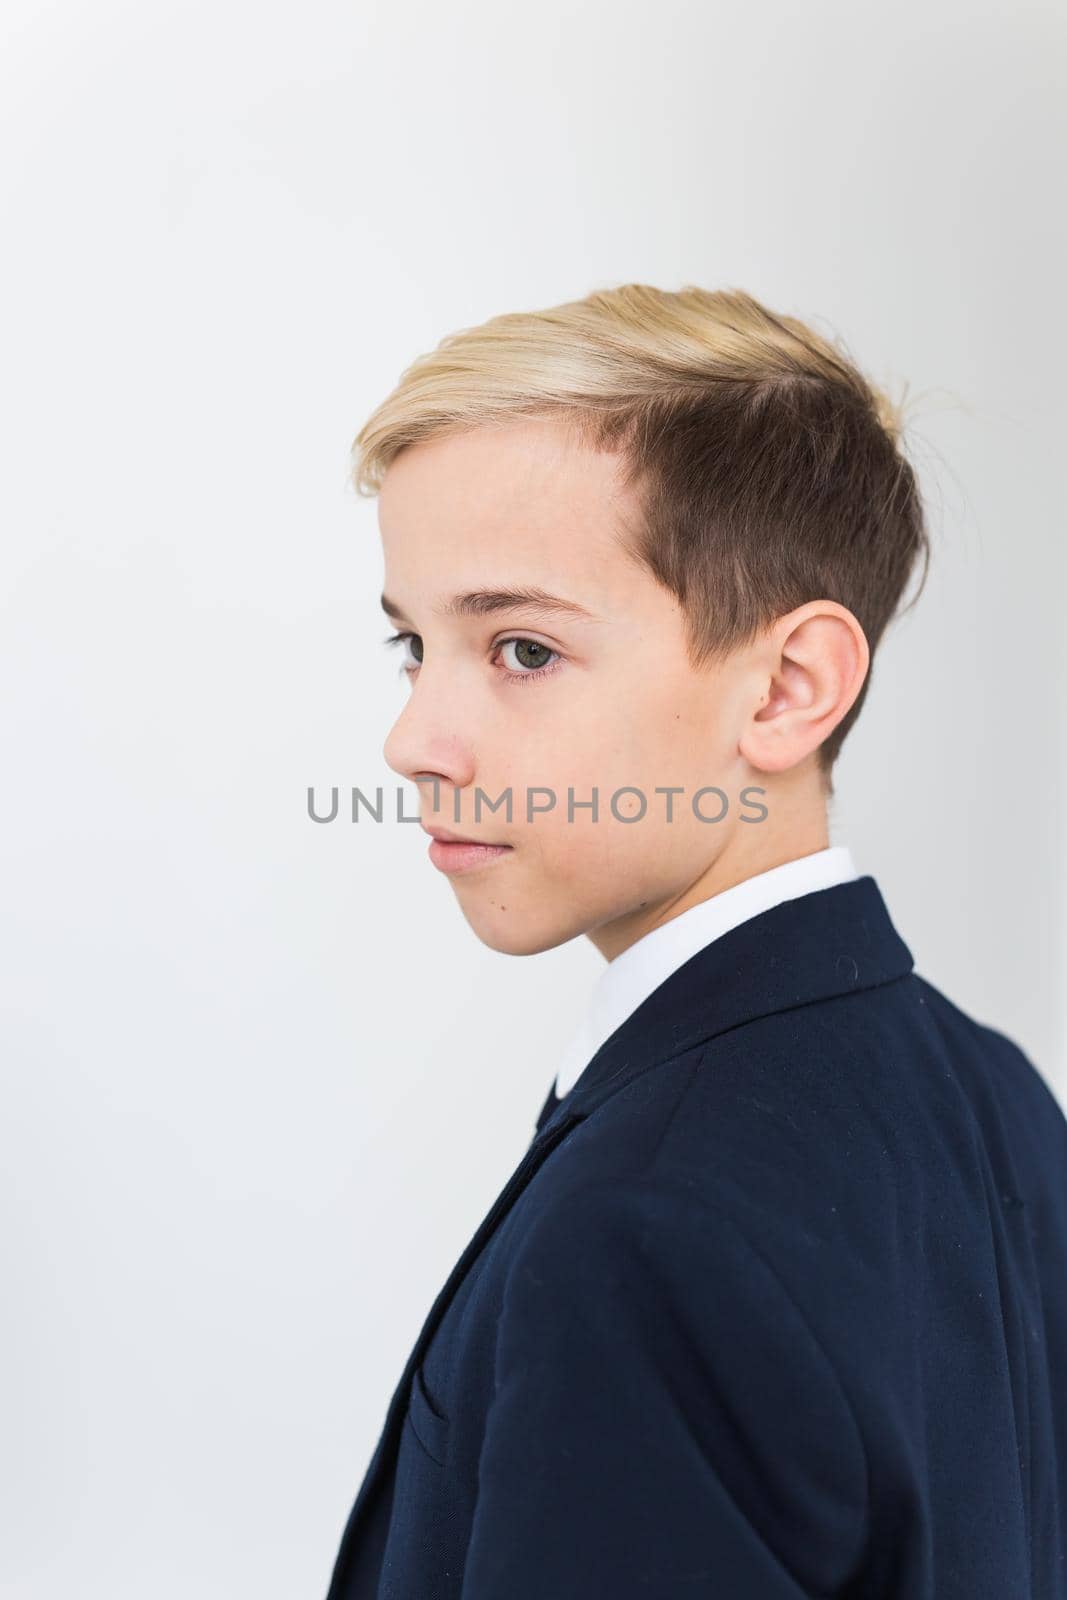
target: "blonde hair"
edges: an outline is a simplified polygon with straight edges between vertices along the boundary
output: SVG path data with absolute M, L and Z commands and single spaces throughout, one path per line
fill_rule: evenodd
M 641 528 L 628 536 L 633 552 L 677 598 L 686 616 L 693 664 L 722 657 L 807 600 L 829 597 L 850 609 L 865 631 L 871 655 L 900 600 L 917 557 L 925 558 L 920 593 L 929 563 L 929 543 L 916 477 L 901 447 L 904 408 L 863 376 L 844 348 L 793 317 L 774 313 L 741 289 L 709 291 L 691 285 L 674 292 L 628 283 L 547 309 L 503 314 L 449 335 L 410 364 L 361 429 L 352 447 L 353 481 L 360 495 L 377 494 L 389 465 L 405 446 L 449 431 L 506 424 L 521 417 L 552 417 L 569 422 L 585 446 L 622 454 L 625 484 L 639 490 Z M 868 692 L 870 672 L 856 701 L 819 750 L 819 767 L 832 793 L 831 768 Z

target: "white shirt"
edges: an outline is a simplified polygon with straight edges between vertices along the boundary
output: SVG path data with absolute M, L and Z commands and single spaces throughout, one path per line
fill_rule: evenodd
M 555 1083 L 555 1092 L 561 1098 L 568 1093 L 600 1046 L 669 975 L 716 938 L 746 920 L 782 902 L 858 877 L 848 846 L 831 846 L 759 873 L 691 907 L 645 935 L 610 961 L 595 981 L 584 1016 L 564 1052 Z

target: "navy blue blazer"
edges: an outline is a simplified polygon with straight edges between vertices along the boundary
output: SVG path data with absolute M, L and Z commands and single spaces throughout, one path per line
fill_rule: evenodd
M 779 904 L 717 938 L 667 978 L 598 1050 L 568 1096 L 547 1099 L 534 1139 L 437 1296 L 400 1379 L 336 1558 L 328 1600 L 780 1600 L 835 1596 L 894 1600 L 1063 1600 L 1067 1595 L 1067 1119 L 1040 1073 L 1010 1039 L 969 1017 L 917 974 L 870 875 Z

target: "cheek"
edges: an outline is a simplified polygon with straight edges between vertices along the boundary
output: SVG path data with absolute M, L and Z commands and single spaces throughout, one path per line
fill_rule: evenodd
M 662 765 L 666 741 L 662 728 L 638 706 L 605 707 L 596 715 L 585 715 L 576 719 L 558 718 L 515 751 L 509 765 L 515 776 L 516 789 L 537 786 L 550 788 L 557 796 L 557 809 L 566 811 L 569 786 L 573 788 L 575 801 L 591 798 L 593 787 L 598 788 L 602 806 L 606 804 L 613 790 L 627 784 L 639 785 Z
M 684 785 L 690 794 L 706 784 L 720 784 L 729 792 L 734 780 L 734 762 L 731 755 L 730 720 L 722 703 L 715 697 L 705 693 L 698 696 L 680 694 L 663 700 L 658 711 L 648 716 L 641 755 L 651 783 Z
M 666 797 L 654 794 L 654 785 L 641 786 L 645 802 L 643 812 L 639 796 L 627 792 L 616 796 L 617 817 L 610 806 L 613 793 L 625 785 L 598 785 L 596 819 L 589 808 L 576 807 L 573 821 L 568 821 L 566 795 L 559 796 L 555 811 L 535 820 L 527 835 L 532 848 L 526 860 L 535 877 L 557 884 L 571 901 L 613 903 L 621 892 L 629 898 L 637 887 L 653 895 L 687 879 L 694 860 L 701 860 L 713 829 L 698 832 L 676 796 L 671 823 L 667 821 Z
M 579 687 L 553 704 L 551 716 L 524 730 L 509 746 L 504 771 L 515 796 L 516 820 L 525 821 L 526 790 L 548 788 L 556 797 L 555 811 L 545 816 L 535 815 L 532 825 L 539 828 L 550 821 L 553 830 L 562 827 L 563 835 L 579 835 L 590 812 L 578 809 L 574 824 L 566 824 L 568 786 L 573 787 L 576 802 L 590 799 L 595 786 L 599 795 L 600 834 L 606 831 L 612 793 L 629 786 L 642 790 L 648 803 L 645 823 L 611 825 L 617 835 L 653 831 L 652 816 L 666 817 L 666 797 L 654 794 L 657 786 L 683 786 L 689 794 L 706 784 L 732 782 L 724 716 L 717 697 L 665 668 L 657 672 L 653 663 L 650 676 L 615 677 L 607 695 L 599 682 L 595 696 Z M 635 796 L 620 796 L 619 807 L 631 812 L 640 805 Z M 518 691 L 518 695 L 540 693 L 533 688 Z

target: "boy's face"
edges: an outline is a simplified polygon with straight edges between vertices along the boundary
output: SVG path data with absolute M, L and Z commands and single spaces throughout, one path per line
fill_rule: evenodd
M 617 457 L 582 449 L 556 422 L 522 420 L 502 428 L 482 427 L 409 445 L 389 466 L 379 495 L 379 513 L 385 565 L 384 595 L 396 608 L 393 627 L 417 637 L 392 648 L 412 667 L 410 695 L 383 748 L 388 765 L 408 780 L 439 778 L 436 810 L 432 782 L 419 782 L 421 821 L 467 838 L 510 847 L 479 866 L 449 873 L 449 880 L 471 929 L 491 948 L 513 954 L 539 953 L 586 932 L 607 956 L 662 920 L 737 836 L 760 833 L 750 820 L 763 795 L 743 801 L 740 790 L 762 778 L 738 751 L 738 736 L 759 700 L 761 678 L 745 653 L 698 672 L 689 664 L 679 603 L 623 549 L 622 518 L 637 518 L 636 502 L 620 488 Z M 441 608 L 456 595 L 533 588 L 580 607 L 589 615 L 511 603 L 501 610 L 444 615 Z M 642 791 L 646 808 L 640 820 L 618 820 L 611 807 L 613 793 L 632 788 Z M 513 811 L 473 808 L 477 788 L 493 802 L 510 787 Z M 615 799 L 622 819 L 641 811 L 640 797 L 625 791 Z M 569 788 L 576 803 L 590 800 L 598 790 L 597 820 L 587 805 L 568 818 Z M 728 805 L 714 792 L 697 799 L 706 822 L 694 813 L 693 795 L 710 784 L 724 791 Z M 657 787 L 679 786 L 668 823 L 667 798 Z

